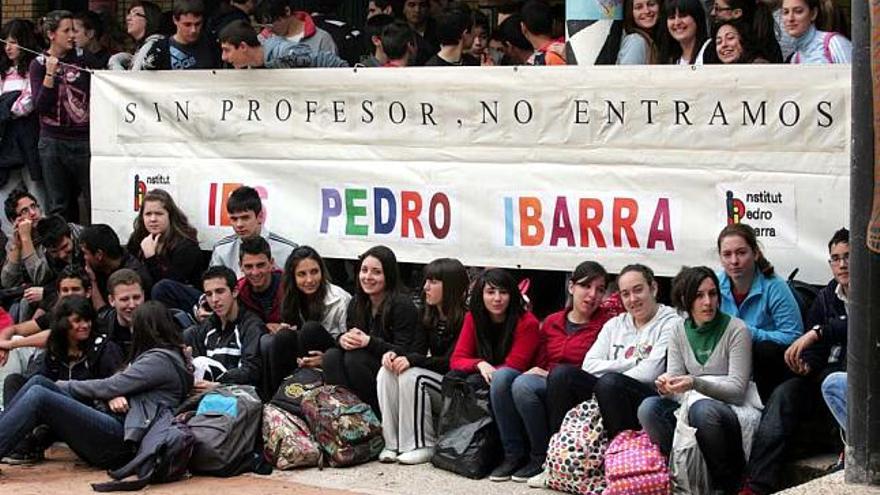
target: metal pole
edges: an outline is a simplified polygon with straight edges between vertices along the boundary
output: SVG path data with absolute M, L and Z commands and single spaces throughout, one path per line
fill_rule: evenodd
M 880 8 L 877 2 L 853 1 L 852 134 L 851 193 L 850 197 L 852 278 L 850 294 L 848 350 L 848 419 L 845 478 L 848 483 L 880 485 L 880 303 L 880 253 L 880 216 L 872 215 L 870 206 L 873 200 L 876 211 L 880 212 L 880 183 L 875 182 L 880 176 L 875 173 L 875 134 L 874 115 L 880 116 L 880 111 L 874 111 L 879 102 L 871 97 L 880 93 L 872 90 L 873 82 L 880 82 L 877 63 L 872 73 L 872 56 L 880 61 L 880 53 L 871 53 L 871 35 L 880 25 L 877 21 Z M 876 20 L 872 27 L 871 16 Z

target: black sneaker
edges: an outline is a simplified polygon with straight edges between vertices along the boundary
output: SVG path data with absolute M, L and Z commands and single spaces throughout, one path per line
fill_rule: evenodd
M 544 459 L 532 459 L 524 466 L 523 466 L 511 475 L 512 482 L 524 483 L 534 476 L 540 474 L 543 470 Z
M 524 461 L 522 458 L 514 457 L 505 457 L 504 461 L 497 467 L 493 470 L 489 476 L 489 480 L 497 482 L 507 481 L 511 479 L 511 475 L 519 469 L 523 465 Z
M 44 461 L 45 457 L 43 452 L 31 451 L 33 452 L 13 452 L 0 460 L 1 463 L 12 465 L 29 465 L 38 463 Z

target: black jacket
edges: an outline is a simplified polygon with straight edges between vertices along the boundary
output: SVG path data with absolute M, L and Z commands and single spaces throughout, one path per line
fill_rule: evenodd
M 810 309 L 805 322 L 805 330 L 809 331 L 817 325 L 821 328 L 822 338 L 804 351 L 802 357 L 813 371 L 823 375 L 828 372 L 844 370 L 846 365 L 848 316 L 846 305 L 837 297 L 835 290 L 839 284 L 833 280 L 819 292 Z
M 193 358 L 201 356 L 212 358 L 224 366 L 227 371 L 220 377 L 219 382 L 224 383 L 258 385 L 260 381 L 260 369 L 259 344 L 260 337 L 267 331 L 262 320 L 253 313 L 240 306 L 238 318 L 221 328 L 220 319 L 213 315 L 184 332 L 185 345 L 191 346 Z
M 371 315 L 364 321 L 357 321 L 355 310 L 357 297 L 351 299 L 347 315 L 347 328 L 356 327 L 370 335 L 370 341 L 366 349 L 375 356 L 380 357 L 387 351 L 393 351 L 400 356 L 412 352 L 424 354 L 427 349 L 427 339 L 425 333 L 418 331 L 418 311 L 410 298 L 402 294 L 398 294 L 390 298 L 386 298 L 375 317 Z
M 89 350 L 78 361 L 70 362 L 47 350 L 36 355 L 32 366 L 38 374 L 42 375 L 52 380 L 83 380 L 107 378 L 123 368 L 125 364 L 125 358 L 121 348 L 114 342 L 100 335 L 95 340 Z
M 0 169 L 10 169 L 26 166 L 30 175 L 33 180 L 42 180 L 42 173 L 37 152 L 37 147 L 39 136 L 39 122 L 35 112 L 23 117 L 17 117 L 13 114 L 11 109 L 14 103 L 20 95 L 20 91 L 14 91 L 0 95 Z

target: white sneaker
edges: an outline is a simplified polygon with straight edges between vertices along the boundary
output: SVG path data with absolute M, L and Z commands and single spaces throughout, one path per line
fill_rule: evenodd
M 397 460 L 400 464 L 411 465 L 423 464 L 430 461 L 434 453 L 434 447 L 428 447 L 426 448 L 422 448 L 400 454 L 397 458 Z
M 548 471 L 545 469 L 540 473 L 528 479 L 527 484 L 530 488 L 546 488 L 547 486 Z
M 397 452 L 389 449 L 383 449 L 380 453 L 378 458 L 379 462 L 384 463 L 394 463 L 398 461 L 398 456 Z

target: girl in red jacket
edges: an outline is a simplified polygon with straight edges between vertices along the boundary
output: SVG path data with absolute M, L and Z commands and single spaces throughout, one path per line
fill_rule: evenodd
M 511 474 L 525 464 L 526 456 L 525 446 L 516 434 L 519 423 L 513 404 L 511 388 L 514 379 L 534 365 L 540 341 L 537 319 L 523 308 L 523 300 L 512 275 L 505 270 L 496 268 L 485 271 L 475 285 L 470 300 L 470 311 L 465 317 L 460 336 L 450 361 L 450 369 L 470 373 L 478 372 L 490 386 L 490 401 L 495 418 L 498 424 L 505 452 L 505 458 L 501 465 L 492 472 L 490 479 L 509 479 Z

